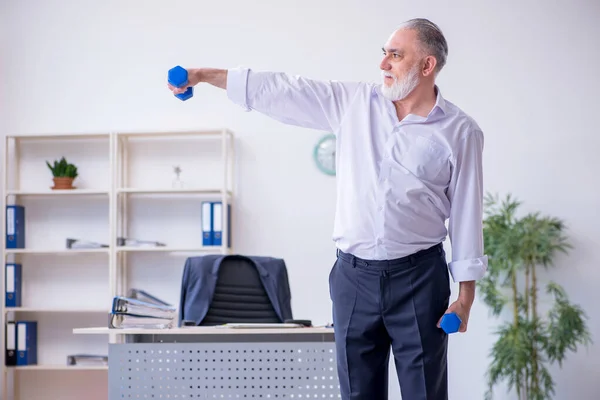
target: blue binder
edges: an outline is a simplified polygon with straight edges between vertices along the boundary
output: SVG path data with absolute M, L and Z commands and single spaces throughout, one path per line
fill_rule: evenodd
M 23 206 L 17 205 L 6 205 L 6 248 L 10 249 L 25 248 L 25 210 Z
M 17 348 L 16 341 L 17 343 L 16 324 L 14 321 L 6 321 L 5 346 L 5 366 L 17 366 Z
M 17 321 L 17 365 L 33 365 L 37 364 L 37 321 Z
M 22 265 L 15 263 L 7 263 L 5 266 L 5 307 L 21 307 L 22 303 L 22 297 L 21 293 L 22 283 Z
M 218 246 L 222 246 L 222 228 L 224 219 L 222 211 L 222 202 L 218 201 L 212 203 L 212 214 L 213 226 L 212 224 L 213 232 L 213 245 Z M 227 204 L 228 212 L 228 236 L 227 241 L 228 247 L 231 247 L 231 204 Z
M 206 202 L 202 202 L 202 242 L 203 246 L 209 246 L 213 245 L 213 232 L 212 228 L 213 224 L 212 211 L 212 203 L 208 201 L 204 201 Z

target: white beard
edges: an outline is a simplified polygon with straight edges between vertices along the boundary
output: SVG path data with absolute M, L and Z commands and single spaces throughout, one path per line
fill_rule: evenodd
M 415 88 L 419 84 L 418 71 L 418 65 L 415 65 L 400 82 L 394 75 L 386 71 L 382 71 L 382 77 L 384 81 L 382 85 L 382 94 L 388 99 L 392 101 L 397 101 L 406 98 Z M 394 79 L 394 83 L 390 86 L 385 83 L 385 77 L 388 76 Z

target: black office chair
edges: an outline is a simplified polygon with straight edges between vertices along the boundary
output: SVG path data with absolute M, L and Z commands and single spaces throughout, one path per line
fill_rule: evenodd
M 232 256 L 223 261 L 220 267 L 214 294 L 206 315 L 200 325 L 207 326 L 228 323 L 277 323 L 284 322 L 279 319 L 263 285 L 257 270 L 249 260 Z

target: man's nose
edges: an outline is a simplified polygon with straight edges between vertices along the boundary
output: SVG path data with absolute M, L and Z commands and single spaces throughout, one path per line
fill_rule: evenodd
M 381 62 L 380 64 L 380 68 L 383 70 L 387 70 L 386 71 L 391 69 L 391 66 L 389 62 L 387 57 L 384 57 Z

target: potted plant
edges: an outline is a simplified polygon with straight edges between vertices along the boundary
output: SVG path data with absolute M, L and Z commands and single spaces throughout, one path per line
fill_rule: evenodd
M 70 163 L 68 163 L 64 156 L 59 160 L 55 160 L 52 166 L 47 160 L 46 163 L 53 175 L 54 186 L 51 188 L 55 190 L 58 189 L 74 189 L 73 182 L 78 175 L 77 167 Z
M 578 345 L 587 345 L 591 343 L 586 314 L 579 306 L 571 303 L 562 287 L 553 281 L 546 283 L 544 291 L 540 286 L 539 272 L 552 266 L 556 255 L 560 252 L 566 255 L 571 247 L 564 233 L 565 225 L 560 219 L 535 213 L 530 213 L 518 218 L 517 211 L 521 203 L 509 195 L 501 202 L 495 197 L 488 194 L 485 202 L 484 239 L 485 251 L 488 256 L 488 273 L 477 285 L 485 304 L 489 306 L 493 315 L 497 317 L 507 311 L 510 318 L 500 326 L 496 333 L 498 337 L 490 352 L 491 361 L 486 373 L 488 388 L 485 399 L 492 399 L 492 388 L 501 381 L 507 382 L 509 392 L 514 392 L 519 400 L 542 400 L 551 399 L 554 393 L 554 382 L 547 366 L 556 363 L 560 367 L 568 352 L 577 350 Z M 541 295 L 546 295 L 548 311 L 544 316 L 540 312 Z

